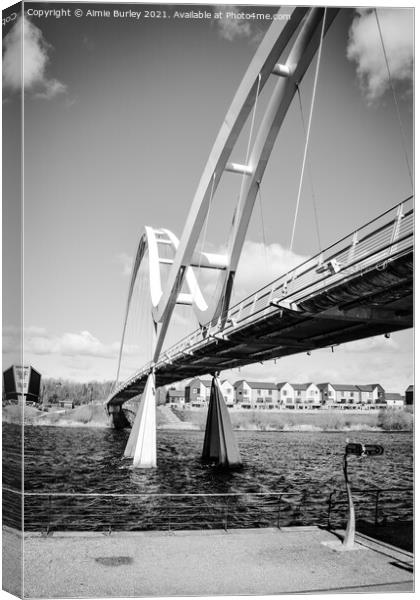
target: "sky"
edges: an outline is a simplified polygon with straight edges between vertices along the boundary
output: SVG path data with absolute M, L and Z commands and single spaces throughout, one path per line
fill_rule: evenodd
M 6 219 L 18 219 L 18 191 L 16 187 L 16 135 L 21 107 L 20 82 L 17 76 L 22 36 L 24 40 L 24 305 L 25 359 L 44 375 L 81 381 L 114 379 L 132 260 L 145 225 L 168 228 L 180 237 L 201 174 L 228 107 L 269 23 L 237 19 L 154 19 L 123 15 L 124 11 L 149 10 L 147 5 L 27 2 L 24 15 L 3 27 L 3 117 L 5 138 L 12 140 L 4 157 L 10 174 L 4 178 L 3 193 Z M 306 168 L 293 248 L 289 247 L 305 139 L 297 99 L 293 102 L 277 140 L 261 186 L 261 197 L 255 206 L 235 282 L 234 300 L 249 294 L 319 250 L 313 203 L 314 194 L 322 248 L 326 247 L 411 195 L 412 119 L 413 11 L 383 8 L 378 13 L 401 119 L 400 127 L 374 13 L 368 9 L 341 9 L 323 43 Z M 223 373 L 231 382 L 243 378 L 272 381 L 358 383 L 380 382 L 387 391 L 402 392 L 413 382 L 412 330 L 392 334 L 390 339 L 379 337 L 303 354 Z M 238 178 L 227 175 L 220 184 L 200 247 L 215 252 L 224 250 L 238 191 Z M 12 229 L 4 234 L 3 270 L 8 274 L 11 293 L 3 300 L 4 365 L 13 362 L 19 331 L 15 242 Z M 149 323 L 143 313 L 148 306 L 146 272 L 137 283 L 141 299 L 130 315 L 123 373 L 127 376 L 148 360 L 151 344 Z M 167 343 L 173 343 L 196 328 L 190 308 L 177 309 Z M 307 122 L 314 79 L 314 63 L 305 77 L 301 87 L 304 118 Z M 243 163 L 249 128 L 248 123 L 231 159 Z M 270 88 L 269 82 L 256 107 L 256 125 L 261 119 Z M 88 10 L 110 10 L 112 16 L 89 16 Z M 208 6 L 211 15 L 228 7 Z M 172 15 L 176 6 L 159 7 Z M 203 278 L 206 292 L 212 284 Z

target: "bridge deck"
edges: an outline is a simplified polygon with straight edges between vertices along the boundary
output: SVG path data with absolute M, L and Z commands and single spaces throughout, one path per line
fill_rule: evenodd
M 305 263 L 229 310 L 223 331 L 218 323 L 203 330 L 198 330 L 167 351 L 155 366 L 156 385 L 161 386 L 192 377 L 298 353 L 408 328 L 413 326 L 413 212 L 407 200 L 394 218 L 389 212 Z M 153 366 L 149 363 L 125 383 L 116 388 L 107 401 L 108 405 L 120 405 L 143 391 L 147 376 Z

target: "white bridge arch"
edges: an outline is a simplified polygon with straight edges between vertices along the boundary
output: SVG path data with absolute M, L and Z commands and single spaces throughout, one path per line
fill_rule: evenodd
M 221 329 L 228 308 L 234 279 L 256 197 L 277 136 L 297 89 L 325 35 L 339 10 L 335 8 L 300 8 L 281 9 L 273 17 L 273 21 L 251 62 L 238 89 L 221 127 L 199 182 L 180 240 L 169 230 L 146 227 L 139 243 L 132 271 L 124 321 L 117 375 L 118 382 L 122 354 L 129 312 L 136 280 L 142 262 L 148 253 L 149 271 L 149 288 L 152 308 L 151 314 L 156 334 L 154 342 L 153 363 L 158 362 L 175 304 L 191 304 L 201 326 L 221 319 Z M 197 244 L 204 225 L 211 201 L 222 176 L 227 171 L 242 175 L 240 192 L 229 236 L 226 255 L 219 255 L 197 251 Z M 270 76 L 278 78 L 252 146 L 248 145 L 245 165 L 229 162 L 232 151 L 259 96 Z M 208 304 L 200 289 L 192 267 L 219 269 L 219 274 L 212 302 Z M 162 285 L 159 266 L 163 261 L 171 265 L 166 284 Z M 162 243 L 172 248 L 173 258 L 168 260 L 160 257 L 159 248 Z M 189 293 L 180 293 L 185 280 Z M 291 46 L 286 57 L 282 56 L 287 46 Z

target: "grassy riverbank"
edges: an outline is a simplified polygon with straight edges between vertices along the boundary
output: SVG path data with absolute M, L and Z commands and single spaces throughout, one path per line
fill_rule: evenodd
M 98 404 L 84 405 L 71 410 L 54 411 L 48 412 L 41 411 L 31 406 L 24 407 L 24 421 L 26 425 L 53 426 L 78 427 L 84 426 L 97 427 L 105 427 L 110 426 L 110 421 L 103 406 Z M 20 424 L 22 417 L 22 411 L 21 407 L 15 405 L 3 406 L 2 417 L 3 422 L 14 423 Z
M 340 412 L 332 410 L 324 410 L 312 413 L 285 411 L 281 412 L 261 411 L 230 411 L 233 430 L 244 431 L 360 431 L 366 430 L 407 431 L 413 430 L 413 413 L 406 410 L 385 409 L 378 412 Z M 112 424 L 103 406 L 99 404 L 90 404 L 76 407 L 75 409 L 49 412 L 44 412 L 32 407 L 25 407 L 24 419 L 26 425 L 75 427 L 110 427 Z M 168 407 L 157 407 L 157 427 L 165 429 L 196 429 L 204 431 L 207 417 L 207 409 L 174 411 L 178 418 L 171 422 L 166 413 L 171 412 Z M 13 405 L 3 407 L 3 422 L 16 423 L 21 423 L 21 407 Z
M 413 414 L 402 410 L 387 409 L 379 412 L 339 412 L 335 410 L 324 410 L 312 413 L 285 411 L 281 412 L 261 411 L 231 411 L 230 413 L 233 429 L 238 430 L 271 431 L 335 431 L 358 430 L 413 430 Z M 185 410 L 175 412 L 182 420 L 193 423 L 202 430 L 205 428 L 207 410 Z

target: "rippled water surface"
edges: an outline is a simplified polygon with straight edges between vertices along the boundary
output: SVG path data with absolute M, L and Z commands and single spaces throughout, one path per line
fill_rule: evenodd
M 218 470 L 201 464 L 200 457 L 204 433 L 197 431 L 158 431 L 158 469 L 133 470 L 130 460 L 122 458 L 129 432 L 109 429 L 47 427 L 29 427 L 25 428 L 25 491 L 35 494 L 67 493 L 84 494 L 149 494 L 147 506 L 143 498 L 97 498 L 30 496 L 27 502 L 27 523 L 39 526 L 49 520 L 56 521 L 71 505 L 77 506 L 78 515 L 69 508 L 69 527 L 76 528 L 76 520 L 87 525 L 97 512 L 98 527 L 118 516 L 118 527 L 134 528 L 139 522 L 139 512 L 143 515 L 153 504 L 160 519 L 168 519 L 168 497 L 152 498 L 150 494 L 206 494 L 247 493 L 241 500 L 262 500 L 251 493 L 283 494 L 288 511 L 279 506 L 278 514 L 287 514 L 290 522 L 311 522 L 322 506 L 324 517 L 330 492 L 343 489 L 343 451 L 347 440 L 383 445 L 385 452 L 383 456 L 363 459 L 351 458 L 349 471 L 354 489 L 391 488 L 410 488 L 413 482 L 412 461 L 412 434 L 406 433 L 357 432 L 354 436 L 347 433 L 305 432 L 236 432 L 244 465 L 243 469 L 231 472 Z M 4 467 L 3 483 L 9 487 L 19 487 L 19 462 L 13 460 L 19 437 L 19 427 L 12 425 L 3 425 Z M 182 502 L 182 507 L 188 509 L 187 499 L 201 511 L 209 509 L 208 498 L 203 508 L 203 498 L 172 498 L 171 502 Z M 302 494 L 315 502 L 302 517 L 295 511 L 302 502 Z M 267 496 L 270 505 L 277 505 L 278 497 Z M 287 505 L 287 495 L 300 494 Z M 245 516 L 246 508 L 244 503 L 240 508 Z M 398 517 L 398 507 L 393 515 Z

